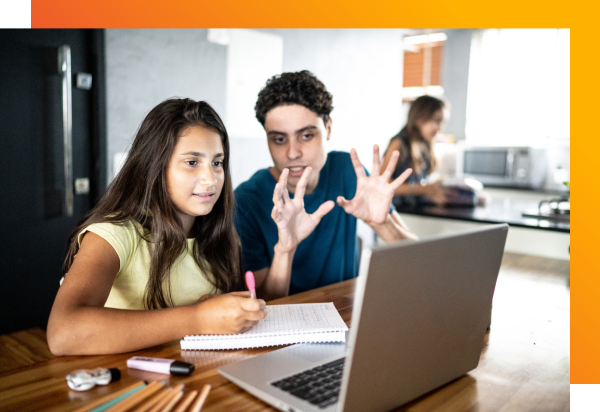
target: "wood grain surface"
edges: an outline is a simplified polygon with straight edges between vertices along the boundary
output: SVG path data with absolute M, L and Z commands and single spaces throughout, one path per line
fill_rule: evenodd
M 570 351 L 569 340 L 569 262 L 557 260 L 505 253 L 494 298 L 491 329 L 487 335 L 479 366 L 468 374 L 397 409 L 401 411 L 513 411 L 569 411 L 569 391 Z M 254 356 L 275 349 L 266 348 L 220 351 L 182 351 L 177 341 L 140 351 L 117 355 L 54 357 L 47 348 L 44 331 L 35 328 L 0 337 L 0 411 L 74 411 L 108 394 L 113 393 L 142 380 L 151 381 L 164 380 L 169 387 L 184 384 L 184 396 L 192 390 L 200 391 L 207 382 L 213 387 L 201 411 L 275 411 L 272 407 L 250 395 L 218 374 L 219 366 Z M 333 302 L 345 321 L 350 327 L 355 281 L 351 280 L 269 302 L 275 304 Z M 190 377 L 176 377 L 126 368 L 126 360 L 134 355 L 178 359 L 196 364 L 196 371 Z M 71 371 L 96 367 L 119 368 L 122 372 L 122 380 L 82 392 L 68 389 L 65 377 Z

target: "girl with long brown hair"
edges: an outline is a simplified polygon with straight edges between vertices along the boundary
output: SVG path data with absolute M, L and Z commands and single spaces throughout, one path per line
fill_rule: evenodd
M 398 134 L 391 138 L 389 145 L 385 152 L 381 170 L 385 170 L 394 151 L 399 151 L 400 156 L 394 172 L 390 179 L 394 179 L 407 169 L 412 167 L 413 173 L 395 190 L 396 202 L 401 199 L 403 204 L 413 205 L 428 201 L 438 204 L 444 204 L 452 200 L 453 190 L 442 186 L 438 183 L 427 183 L 426 179 L 436 168 L 436 159 L 433 152 L 433 140 L 441 128 L 444 118 L 445 102 L 432 96 L 425 95 L 419 97 L 411 104 L 406 125 Z
M 243 291 L 240 242 L 233 225 L 234 196 L 229 168 L 229 145 L 227 132 L 219 116 L 207 103 L 184 99 L 168 99 L 152 109 L 142 123 L 123 167 L 101 200 L 75 228 L 68 243 L 68 252 L 63 266 L 64 280 L 57 294 L 50 316 L 47 333 L 50 350 L 58 355 L 119 353 L 136 350 L 180 338 L 189 334 L 228 334 L 245 332 L 266 315 L 264 300 L 249 298 L 251 293 Z

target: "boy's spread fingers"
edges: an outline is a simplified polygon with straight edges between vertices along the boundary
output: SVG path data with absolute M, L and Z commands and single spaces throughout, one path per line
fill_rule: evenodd
M 280 185 L 278 182 L 275 186 L 275 189 L 273 195 L 273 202 L 276 208 L 277 207 L 281 207 L 281 194 Z
M 362 177 L 366 177 L 366 175 L 362 165 L 358 157 L 357 153 L 355 149 L 351 149 L 351 160 L 356 174 L 358 178 Z
M 290 200 L 289 195 L 287 188 L 287 180 L 289 173 L 289 169 L 285 168 L 282 173 L 280 177 L 280 181 L 279 183 L 280 187 L 280 191 L 279 195 L 282 200 L 282 203 L 286 203 Z
M 408 177 L 412 172 L 412 168 L 409 168 L 406 170 L 391 183 L 392 187 L 394 190 L 400 186 Z
M 300 179 L 296 188 L 295 199 L 303 199 L 307 184 L 309 175 L 310 175 L 311 169 L 310 167 L 306 167 Z
M 380 167 L 379 148 L 377 144 L 376 143 L 373 147 L 373 166 L 371 175 L 375 176 L 379 176 Z
M 279 211 L 283 210 L 285 203 L 287 203 L 286 197 L 287 193 L 287 189 L 286 184 L 285 182 L 281 182 L 276 184 L 276 188 L 274 194 L 274 205 L 278 207 Z M 289 195 L 287 198 L 289 199 Z
M 348 202 L 344 197 L 340 196 L 338 196 L 337 200 L 337 204 L 341 207 L 345 209 L 345 207 Z
M 284 202 L 284 203 L 288 203 L 291 201 L 287 187 L 283 187 L 282 190 L 282 195 Z
M 280 183 L 284 183 L 284 187 L 287 182 L 287 176 L 289 172 L 289 169 L 285 168 L 284 168 L 280 176 L 279 181 Z
M 392 175 L 395 169 L 397 162 L 399 158 L 399 152 L 398 150 L 394 150 L 391 157 L 389 162 L 383 174 L 387 176 L 386 177 L 389 181 L 389 179 Z
M 313 216 L 320 220 L 321 218 L 332 210 L 335 205 L 336 204 L 332 201 L 329 201 L 325 202 L 321 205 L 319 207 L 312 215 Z

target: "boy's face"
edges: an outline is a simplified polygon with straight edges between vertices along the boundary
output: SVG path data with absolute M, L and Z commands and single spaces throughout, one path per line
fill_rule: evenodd
M 269 149 L 274 163 L 274 168 L 271 168 L 271 172 L 277 181 L 285 168 L 289 169 L 287 184 L 288 191 L 293 194 L 305 168 L 310 166 L 312 170 L 307 185 L 306 194 L 312 193 L 318 184 L 320 172 L 326 161 L 325 141 L 329 139 L 331 128 L 331 118 L 325 125 L 322 118 L 314 112 L 301 105 L 291 104 L 276 107 L 267 112 L 264 126 L 267 136 Z

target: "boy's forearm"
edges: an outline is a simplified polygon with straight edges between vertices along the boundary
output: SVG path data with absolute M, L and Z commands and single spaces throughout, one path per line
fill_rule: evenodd
M 291 278 L 291 274 L 293 259 L 295 253 L 295 249 L 288 251 L 281 250 L 278 246 L 280 244 L 276 244 L 275 247 L 273 260 L 265 279 L 259 287 L 258 292 L 259 297 L 267 301 L 281 297 L 288 296 Z
M 374 230 L 378 237 L 387 243 L 405 239 L 410 239 L 414 240 L 418 239 L 416 235 L 411 231 L 410 231 L 397 212 L 393 211 L 392 213 L 388 214 L 385 222 L 381 224 L 373 224 L 369 226 Z

